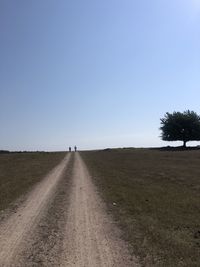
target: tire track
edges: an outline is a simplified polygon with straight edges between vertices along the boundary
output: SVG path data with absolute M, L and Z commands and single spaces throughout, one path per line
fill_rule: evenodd
M 36 185 L 29 195 L 25 202 L 5 221 L 0 225 L 0 266 L 21 266 L 23 265 L 17 265 L 17 262 L 19 262 L 19 251 L 23 250 L 27 246 L 23 242 L 24 237 L 30 233 L 34 233 L 34 230 L 38 224 L 45 210 L 49 204 L 50 200 L 54 195 L 56 191 L 57 186 L 63 174 L 67 167 L 70 157 L 69 153 L 61 162 L 61 163 L 52 170 L 41 182 Z
M 68 164 L 67 171 L 64 172 L 61 179 L 58 184 L 54 195 L 49 201 L 48 207 L 44 211 L 36 227 L 33 232 L 28 233 L 23 239 L 23 243 L 22 250 L 18 252 L 20 261 L 18 264 L 20 266 L 32 267 L 33 266 L 46 266 L 51 267 L 56 266 L 60 266 L 60 256 L 62 252 L 63 246 L 63 233 L 65 228 L 68 209 L 69 192 L 71 187 L 71 183 L 72 173 L 74 158 L 73 153 Z
M 64 253 L 63 253 L 61 266 L 93 267 L 110 267 L 139 266 L 134 258 L 130 255 L 125 242 L 120 239 L 119 231 L 111 219 L 105 212 L 104 207 L 92 182 L 88 171 L 79 154 L 76 152 L 73 175 L 73 183 L 71 191 L 70 202 L 65 233 L 64 248 Z

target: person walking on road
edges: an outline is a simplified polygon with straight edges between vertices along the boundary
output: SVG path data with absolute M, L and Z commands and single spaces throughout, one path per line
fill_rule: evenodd
M 69 147 L 69 152 L 71 152 L 71 147 Z
M 77 147 L 75 145 L 74 147 L 74 151 L 76 152 L 77 151 Z

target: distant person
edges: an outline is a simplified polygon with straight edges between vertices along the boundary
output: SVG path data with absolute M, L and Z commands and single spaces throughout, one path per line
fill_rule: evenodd
M 71 147 L 69 147 L 69 152 L 71 152 Z
M 76 152 L 77 151 L 77 147 L 75 145 L 74 147 L 74 151 Z

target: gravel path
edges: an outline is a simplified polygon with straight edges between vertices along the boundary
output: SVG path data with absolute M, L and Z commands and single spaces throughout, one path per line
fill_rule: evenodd
M 112 267 L 138 266 L 135 259 L 130 256 L 126 245 L 120 238 L 119 231 L 109 216 L 105 212 L 104 206 L 92 182 L 87 168 L 78 153 L 76 152 L 73 175 L 73 183 L 71 191 L 69 210 L 65 233 L 65 243 L 63 266 L 92 267 L 99 267 L 101 266 Z
M 78 153 L 73 153 L 67 155 L 61 163 L 35 187 L 26 199 L 26 201 L 19 206 L 17 210 L 1 223 L 0 228 L 0 266 L 11 267 L 50 266 L 106 267 L 139 266 L 134 258 L 130 255 L 126 244 L 120 237 L 120 233 L 110 216 L 106 214 L 104 205 L 101 200 L 88 172 L 87 168 Z
M 49 201 L 56 192 L 56 188 L 63 173 L 68 163 L 70 157 L 68 154 L 61 163 L 56 167 L 33 189 L 25 202 L 17 209 L 15 213 L 11 214 L 9 218 L 0 225 L 0 266 L 14 266 L 12 267 L 20 266 L 17 261 L 21 261 L 18 258 L 19 252 L 22 248 L 25 245 L 23 241 L 24 236 L 29 233 L 34 232 L 35 227 L 37 226 L 44 211 L 48 205 Z

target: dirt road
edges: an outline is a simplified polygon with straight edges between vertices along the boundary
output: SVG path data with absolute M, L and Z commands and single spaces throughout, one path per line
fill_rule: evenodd
M 105 208 L 92 182 L 86 166 L 78 153 L 76 153 L 71 156 L 68 154 L 63 161 L 32 190 L 24 203 L 12 214 L 8 218 L 0 224 L 0 266 L 12 266 L 16 267 L 31 266 L 64 266 L 91 267 L 104 266 L 108 267 L 113 266 L 138 266 L 135 259 L 130 256 L 126 244 L 120 238 L 119 231 L 113 221 L 105 212 Z

